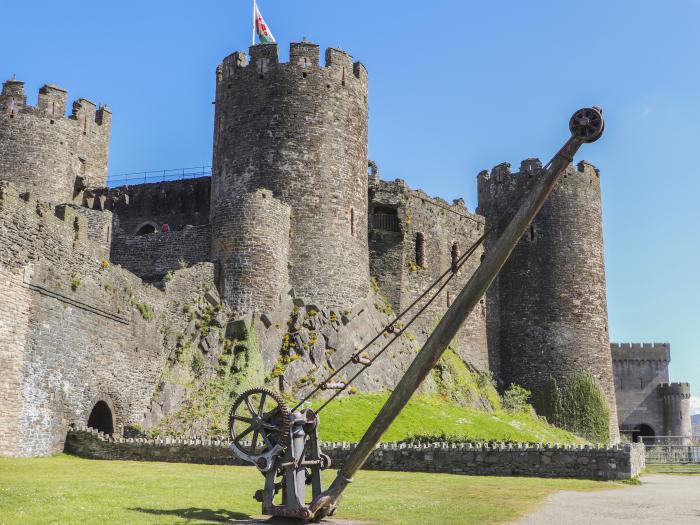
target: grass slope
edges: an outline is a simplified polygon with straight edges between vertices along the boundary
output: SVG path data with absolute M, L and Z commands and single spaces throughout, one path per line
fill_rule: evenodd
M 476 441 L 502 441 L 567 443 L 583 443 L 582 439 L 570 433 L 552 426 L 541 419 L 528 413 L 513 413 L 500 409 L 489 412 L 461 406 L 440 396 L 425 396 L 414 396 L 384 436 L 383 441 L 402 441 L 418 436 L 446 437 L 453 440 Z M 320 436 L 322 440 L 358 442 L 388 397 L 388 393 L 360 394 L 336 400 L 321 412 Z
M 261 507 L 252 498 L 254 491 L 262 487 L 263 478 L 254 468 L 178 464 L 94 461 L 66 456 L 57 456 L 49 458 L 19 459 L 0 458 L 0 525 L 45 524 L 195 524 L 220 523 L 258 515 Z M 590 490 L 620 486 L 592 481 L 486 477 L 362 471 L 348 489 L 338 512 L 338 518 L 360 520 L 369 523 L 396 524 L 487 525 L 507 523 L 532 510 L 550 494 L 559 490 Z

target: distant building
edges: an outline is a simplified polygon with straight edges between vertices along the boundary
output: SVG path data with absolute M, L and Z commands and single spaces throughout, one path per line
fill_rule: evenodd
M 613 344 L 611 348 L 614 370 L 615 394 L 621 434 L 637 441 L 642 437 L 667 436 L 691 436 L 690 387 L 688 383 L 669 383 L 670 347 L 669 343 L 655 344 Z

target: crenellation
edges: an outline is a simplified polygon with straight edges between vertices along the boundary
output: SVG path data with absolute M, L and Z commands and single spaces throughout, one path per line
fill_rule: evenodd
M 40 88 L 37 108 L 53 116 L 57 116 L 61 117 L 65 116 L 67 108 L 67 102 L 68 92 L 64 89 L 52 84 L 46 84 Z
M 0 158 L 0 179 L 14 182 L 21 188 L 34 192 L 42 199 L 57 204 L 72 202 L 86 184 L 90 186 L 105 186 L 111 122 L 111 113 L 105 108 L 98 109 L 95 104 L 84 99 L 74 102 L 72 116 L 66 116 L 67 91 L 57 86 L 48 84 L 39 89 L 37 106 L 27 105 L 23 81 L 9 80 L 4 83 L 0 103 Z
M 277 43 L 269 43 L 265 44 L 260 44 L 249 47 L 250 65 L 256 72 L 265 72 L 267 68 L 279 63 L 279 51 Z
M 319 66 L 319 45 L 308 42 L 303 42 L 299 43 L 290 43 L 290 64 L 295 64 L 303 68 L 311 68 Z
M 540 159 L 536 158 L 524 159 L 526 160 L 521 161 L 520 168 L 520 173 L 526 173 L 530 176 L 536 175 L 542 168 L 542 163 Z
M 491 179 L 495 179 L 496 182 L 500 182 L 506 177 L 512 175 L 511 164 L 507 162 L 503 162 L 495 166 L 491 169 L 490 176 Z
M 3 83 L 2 90 L 0 94 L 0 112 L 13 115 L 24 109 L 27 103 L 27 98 L 24 87 L 25 83 L 14 78 Z
M 279 48 L 276 43 L 260 44 L 249 47 L 250 63 L 245 52 L 235 52 L 225 57 L 217 69 L 217 84 L 227 81 L 240 80 L 244 78 L 241 74 L 246 71 L 252 71 L 258 80 L 269 72 L 274 71 L 280 73 L 285 72 L 298 71 L 302 73 L 302 78 L 309 74 L 321 74 L 325 82 L 332 80 L 338 81 L 343 86 L 352 79 L 359 80 L 360 87 L 366 90 L 368 77 L 366 68 L 362 63 L 354 61 L 352 56 L 345 51 L 335 48 L 328 48 L 325 52 L 325 67 L 320 65 L 320 49 L 318 45 L 307 41 L 290 43 L 290 57 L 289 62 L 279 62 Z

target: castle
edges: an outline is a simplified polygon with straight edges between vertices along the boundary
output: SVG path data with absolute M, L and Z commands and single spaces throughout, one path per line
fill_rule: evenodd
M 515 174 L 506 163 L 478 175 L 478 210 L 470 213 L 461 199 L 450 203 L 409 188 L 402 180 L 380 180 L 377 166 L 367 157 L 368 75 L 364 66 L 339 49 L 327 49 L 323 66 L 317 44 L 291 43 L 289 63 L 279 63 L 277 44 L 262 44 L 226 57 L 217 69 L 212 177 L 107 188 L 107 162 L 112 112 L 80 98 L 66 117 L 67 91 L 49 84 L 40 89 L 37 106 L 28 105 L 22 81 L 5 81 L 0 99 L 0 395 L 0 455 L 31 456 L 61 451 L 69 424 L 89 424 L 109 433 L 136 426 L 150 427 L 172 414 L 184 397 L 182 384 L 165 378 L 164 367 L 185 352 L 201 367 L 222 358 L 235 376 L 254 366 L 281 388 L 301 392 L 375 334 L 392 315 L 419 299 L 423 290 L 486 232 L 486 241 L 426 311 L 411 336 L 378 370 L 357 382 L 360 389 L 382 389 L 394 384 L 432 328 L 490 248 L 527 184 L 542 165 L 535 159 L 524 160 Z M 513 382 L 538 392 L 552 379 L 564 386 L 584 370 L 595 376 L 611 407 L 611 441 L 626 435 L 681 434 L 690 429 L 689 385 L 668 383 L 669 346 L 609 345 L 599 172 L 585 161 L 569 169 L 477 309 L 470 315 L 454 344 L 458 356 L 474 370 L 492 373 L 503 386 Z M 255 331 L 256 351 L 228 343 L 244 339 Z M 195 319 L 192 305 L 204 314 Z

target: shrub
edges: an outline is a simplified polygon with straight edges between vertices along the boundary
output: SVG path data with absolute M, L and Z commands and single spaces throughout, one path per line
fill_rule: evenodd
M 153 311 L 147 304 L 136 301 L 132 301 L 132 303 L 138 310 L 144 320 L 148 321 L 152 319 L 154 315 Z
M 570 383 L 564 391 L 561 399 L 562 409 L 562 421 L 565 428 L 591 441 L 600 443 L 609 441 L 610 425 L 610 409 L 607 399 L 595 377 L 587 371 L 576 376 Z
M 533 397 L 533 401 L 537 414 L 546 417 L 549 422 L 557 426 L 563 426 L 562 413 L 562 397 L 555 378 L 551 376 L 549 380 Z
M 195 351 L 192 356 L 191 369 L 194 375 L 197 376 L 201 373 L 204 367 L 204 357 L 201 352 Z
M 531 395 L 531 391 L 519 385 L 513 384 L 511 383 L 510 387 L 503 393 L 503 408 L 512 412 L 530 412 L 532 409 L 529 403 Z
M 75 291 L 79 288 L 81 284 L 81 280 L 78 278 L 76 277 L 71 280 L 71 288 L 74 292 Z

